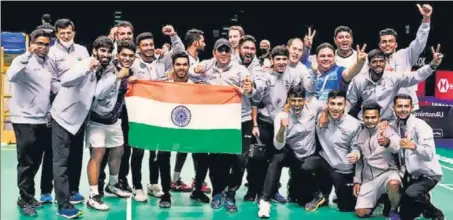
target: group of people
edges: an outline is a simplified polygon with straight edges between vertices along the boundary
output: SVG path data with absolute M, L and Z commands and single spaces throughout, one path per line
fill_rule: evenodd
M 240 26 L 230 26 L 227 39 L 220 38 L 213 44 L 213 58 L 199 62 L 198 55 L 203 52 L 206 45 L 203 31 L 195 29 L 188 30 L 183 42 L 170 24 L 162 27 L 162 33 L 170 38 L 171 44 L 162 50 L 156 49 L 153 33 L 146 32 L 135 35 L 133 25 L 126 21 L 119 22 L 107 36 L 100 36 L 94 41 L 91 56 L 86 48 L 74 42 L 75 24 L 69 19 L 58 19 L 54 26 L 56 42 L 50 47 L 52 33 L 39 27 L 31 33 L 29 50 L 14 59 L 6 74 L 12 85 L 11 119 L 17 140 L 19 207 L 25 216 L 36 216 L 37 208 L 54 201 L 50 193 L 54 187 L 59 215 L 69 219 L 83 214 L 75 205 L 86 200 L 79 190 L 84 142 L 90 147 L 90 159 L 87 166 L 89 194 L 86 204 L 93 209 L 105 211 L 110 208 L 103 200 L 104 192 L 123 198 L 132 198 L 139 202 L 147 202 L 148 194 L 160 198 L 159 207 L 171 208 L 171 191 L 191 192 L 190 199 L 209 204 L 214 209 L 224 208 L 228 212 L 238 212 L 236 193 L 241 186 L 245 171 L 248 189 L 242 201 L 257 202 L 259 218 L 270 218 L 271 200 L 282 203 L 291 202 L 301 205 L 309 212 L 329 204 L 329 195 L 334 187 L 338 210 L 342 212 L 355 212 L 358 217 L 369 217 L 380 203 L 384 204 L 383 214 L 391 219 L 413 220 L 420 215 L 434 219 L 444 219 L 442 212 L 430 202 L 430 192 L 442 178 L 442 171 L 437 157 L 431 126 L 411 114 L 419 108 L 414 86 L 429 77 L 443 61 L 439 46 L 432 49 L 433 61 L 412 73 L 411 69 L 426 46 L 432 12 L 431 5 L 417 6 L 423 18 L 416 37 L 407 48 L 397 50 L 397 33 L 392 29 L 381 30 L 378 48 L 366 52 L 367 44 L 353 50 L 353 32 L 348 26 L 339 26 L 334 32 L 335 47 L 329 43 L 322 43 L 311 53 L 315 32 L 310 29 L 304 38 L 291 38 L 286 45 L 272 47 L 266 39 L 259 43 Z M 195 175 L 191 185 L 181 180 L 181 171 L 188 153 L 178 152 L 172 177 L 170 161 L 171 152 L 151 150 L 149 160 L 149 183 L 144 191 L 142 184 L 142 162 L 145 150 L 128 145 L 128 110 L 125 104 L 125 92 L 138 80 L 164 81 L 168 82 L 234 86 L 241 97 L 242 154 L 192 153 Z M 279 193 L 282 167 L 289 167 L 288 198 Z M 34 178 L 42 162 L 41 201 L 35 199 Z M 209 173 L 212 190 L 204 182 Z M 109 181 L 104 169 L 109 164 Z M 133 183 L 127 181 L 130 169 Z M 261 56 L 257 56 L 257 47 L 261 50 Z

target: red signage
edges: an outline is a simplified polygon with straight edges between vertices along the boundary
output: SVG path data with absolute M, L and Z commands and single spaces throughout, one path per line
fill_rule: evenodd
M 453 71 L 448 71 L 438 70 L 440 71 L 436 71 L 435 92 L 435 98 L 453 100 Z
M 424 97 L 425 95 L 425 91 L 426 85 L 425 81 L 423 81 L 419 83 L 417 89 L 416 93 L 418 97 Z

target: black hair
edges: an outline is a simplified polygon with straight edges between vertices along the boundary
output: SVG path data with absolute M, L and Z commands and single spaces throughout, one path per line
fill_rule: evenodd
M 37 29 L 32 32 L 31 31 L 30 38 L 30 42 L 35 42 L 36 39 L 40 37 L 44 37 L 49 38 L 50 41 L 51 37 L 51 34 L 45 30 L 43 29 Z
M 174 53 L 173 52 L 172 58 L 172 62 L 175 63 L 176 59 L 181 58 L 186 58 L 188 61 L 189 63 L 189 55 L 186 53 L 188 52 L 182 51 Z
M 58 32 L 59 27 L 60 29 L 64 29 L 70 26 L 72 27 L 73 31 L 75 31 L 75 27 L 73 23 L 70 19 L 60 19 L 56 21 L 54 26 L 55 26 L 56 31 Z
M 134 41 L 128 40 L 121 40 L 117 42 L 117 48 L 118 54 L 124 49 L 128 49 L 133 51 L 134 55 L 136 51 L 136 45 L 132 42 Z
M 273 58 L 277 56 L 284 56 L 289 57 L 289 52 L 286 46 L 282 45 L 278 45 L 280 46 L 275 46 L 271 51 L 271 57 Z
M 365 111 L 370 110 L 377 110 L 380 115 L 381 107 L 381 106 L 375 102 L 368 102 L 370 103 L 365 103 L 363 106 L 363 113 L 365 113 Z
M 199 40 L 202 38 L 200 37 L 204 35 L 204 32 L 200 30 L 196 29 L 192 29 L 188 31 L 187 32 L 185 36 L 185 44 L 186 48 L 190 47 L 194 42 Z
M 379 35 L 380 37 L 386 35 L 391 35 L 395 37 L 396 40 L 398 34 L 397 33 L 394 29 L 388 28 L 387 29 L 381 30 L 379 33 Z
M 251 35 L 244 35 L 239 41 L 239 46 L 242 46 L 245 42 L 250 41 L 254 43 L 255 44 L 256 44 L 256 40 L 255 37 L 254 37 Z
M 107 48 L 111 51 L 113 51 L 114 45 L 113 41 L 109 38 L 106 36 L 99 36 L 93 43 L 93 48 L 96 50 L 103 47 Z
M 50 14 L 45 14 L 42 16 L 42 20 L 47 23 L 50 23 L 51 22 L 51 18 Z
M 410 95 L 402 94 L 398 94 L 394 97 L 393 101 L 395 105 L 397 103 L 395 102 L 399 99 L 411 100 L 410 101 L 411 105 L 412 105 L 412 97 Z
M 296 98 L 305 98 L 306 94 L 306 92 L 303 86 L 299 84 L 297 85 L 296 85 L 290 88 L 290 91 L 289 89 L 287 97 L 290 98 L 292 97 L 290 96 L 294 96 Z
M 154 37 L 152 33 L 150 32 L 142 32 L 144 33 L 140 33 L 136 38 L 136 45 L 139 46 L 142 40 L 144 40 L 149 39 L 154 40 Z
M 335 51 L 334 47 L 329 43 L 323 43 L 319 45 L 316 50 L 316 55 L 318 55 L 320 50 L 327 48 L 332 49 L 330 50 Z
M 346 32 L 350 34 L 352 38 L 353 34 L 352 29 L 350 27 L 346 26 L 339 26 L 335 29 L 334 33 L 334 37 L 338 37 L 336 36 L 341 32 Z
M 368 54 L 367 58 L 369 63 L 371 63 L 371 61 L 373 58 L 380 57 L 384 58 L 385 56 L 383 52 L 379 49 L 374 49 L 372 50 L 368 53 Z
M 346 92 L 344 90 L 338 89 L 334 89 L 336 90 L 331 90 L 328 94 L 328 99 L 334 99 L 340 97 L 344 97 L 342 98 L 346 99 Z

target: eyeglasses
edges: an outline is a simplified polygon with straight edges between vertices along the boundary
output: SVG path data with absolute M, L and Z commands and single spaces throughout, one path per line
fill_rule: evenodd
M 33 43 L 40 47 L 49 47 L 50 45 L 50 43 L 36 42 Z

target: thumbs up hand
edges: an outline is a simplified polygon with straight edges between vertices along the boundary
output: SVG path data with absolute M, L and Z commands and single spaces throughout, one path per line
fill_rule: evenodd
M 390 141 L 386 134 L 385 135 L 385 130 L 381 128 L 379 131 L 378 142 L 380 146 L 384 146 L 387 147 L 389 145 Z
M 404 148 L 405 149 L 414 150 L 416 147 L 415 143 L 414 143 L 408 138 L 408 134 L 406 133 L 405 137 L 400 140 L 400 147 Z

